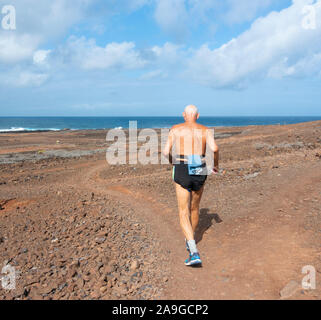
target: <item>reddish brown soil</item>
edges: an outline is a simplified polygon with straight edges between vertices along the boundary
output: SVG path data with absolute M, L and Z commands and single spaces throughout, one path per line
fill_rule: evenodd
M 209 177 L 201 205 L 200 224 L 196 234 L 204 267 L 195 269 L 186 268 L 183 263 L 187 256 L 179 222 L 170 165 L 138 165 L 111 166 L 107 164 L 103 153 L 70 159 L 58 158 L 20 162 L 0 165 L 0 266 L 9 263 L 19 272 L 16 290 L 9 291 L 0 288 L 0 299 L 235 299 L 280 299 L 280 292 L 292 279 L 300 283 L 303 277 L 301 269 L 310 264 L 316 268 L 317 288 L 313 290 L 299 289 L 291 294 L 290 299 L 320 299 L 321 293 L 321 122 L 285 126 L 273 126 L 221 129 L 217 131 L 240 133 L 217 141 L 221 149 L 221 175 Z M 57 149 L 72 150 L 93 150 L 105 147 L 105 131 L 86 131 L 28 134 L 0 134 L 1 154 Z

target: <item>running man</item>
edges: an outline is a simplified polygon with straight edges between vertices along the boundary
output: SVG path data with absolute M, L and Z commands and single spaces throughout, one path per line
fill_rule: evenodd
M 199 222 L 199 207 L 208 173 L 205 161 L 205 154 L 210 151 L 214 157 L 214 164 L 213 173 L 217 174 L 219 169 L 219 149 L 215 141 L 211 129 L 197 123 L 199 116 L 198 110 L 194 105 L 190 105 L 185 108 L 183 115 L 185 121 L 184 123 L 173 126 L 169 134 L 168 140 L 164 149 L 164 155 L 173 165 L 173 179 L 175 183 L 181 227 L 185 236 L 186 247 L 189 253 L 189 258 L 185 261 L 185 265 L 190 266 L 199 266 L 202 264 L 195 240 L 195 231 Z

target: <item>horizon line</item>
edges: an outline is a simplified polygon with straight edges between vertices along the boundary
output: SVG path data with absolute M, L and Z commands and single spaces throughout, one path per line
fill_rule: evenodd
M 133 117 L 144 118 L 178 118 L 182 117 L 182 115 L 170 116 L 158 115 L 154 116 L 148 115 L 144 116 L 138 115 L 120 116 L 116 115 L 110 116 L 99 115 L 95 116 L 89 115 L 76 116 L 70 115 L 31 115 L 33 116 L 27 115 L 29 116 L 21 115 L 3 115 L 5 116 L 0 115 L 0 118 L 17 118 L 21 117 L 26 118 L 63 118 L 61 117 L 68 118 L 129 118 Z M 200 115 L 200 119 L 203 118 L 216 117 L 218 118 L 223 117 L 227 117 L 231 118 L 236 117 L 240 118 L 241 117 L 312 117 L 316 118 L 321 117 L 321 115 L 232 115 L 234 116 L 228 115 Z

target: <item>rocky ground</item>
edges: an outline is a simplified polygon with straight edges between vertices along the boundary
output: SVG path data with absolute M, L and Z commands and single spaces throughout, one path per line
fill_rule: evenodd
M 321 287 L 321 196 L 321 122 L 286 126 L 255 126 L 243 128 L 221 128 L 217 130 L 218 143 L 221 149 L 221 175 L 209 177 L 204 194 L 197 238 L 203 262 L 203 269 L 188 269 L 183 264 L 186 254 L 177 214 L 176 202 L 169 165 L 133 165 L 111 166 L 106 163 L 104 151 L 108 145 L 105 140 L 106 131 L 51 132 L 43 133 L 0 134 L 0 267 L 9 264 L 17 269 L 16 290 L 0 289 L 0 299 L 261 299 L 320 299 Z M 313 290 L 302 290 L 302 267 L 312 265 L 316 270 L 317 288 Z
M 120 298 L 133 299 L 150 299 L 159 298 L 163 287 L 168 280 L 166 267 L 159 268 L 159 264 L 166 265 L 166 255 L 162 253 L 159 242 L 155 240 L 147 225 L 142 223 L 139 218 L 135 217 L 134 212 L 120 201 L 113 200 L 110 196 L 97 196 L 93 193 L 78 192 L 74 187 L 67 190 L 50 190 L 50 198 L 43 192 L 38 192 L 37 197 L 23 201 L 15 199 L 2 201 L 1 221 L 6 220 L 0 225 L 2 263 L 14 266 L 19 273 L 17 280 L 17 289 L 12 291 L 1 290 L 1 298 L 6 299 L 116 299 Z

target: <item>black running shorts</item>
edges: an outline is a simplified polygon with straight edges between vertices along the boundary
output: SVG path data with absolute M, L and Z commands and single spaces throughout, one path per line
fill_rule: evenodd
M 206 181 L 207 177 L 207 175 L 189 175 L 188 170 L 188 164 L 182 163 L 178 163 L 180 164 L 175 164 L 173 168 L 173 178 L 174 182 L 178 184 L 188 191 L 199 191 L 204 185 Z

